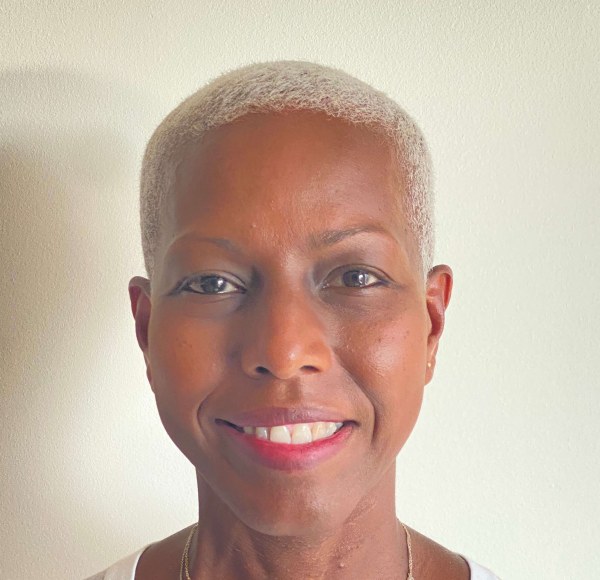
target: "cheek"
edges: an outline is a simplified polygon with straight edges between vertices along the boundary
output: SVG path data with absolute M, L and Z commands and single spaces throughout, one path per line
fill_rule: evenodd
M 373 440 L 375 446 L 394 457 L 405 443 L 417 420 L 422 401 L 425 382 L 427 343 L 427 321 L 425 309 L 418 307 L 374 318 L 353 333 L 346 344 L 345 365 L 361 388 L 373 411 Z
M 365 377 L 365 383 L 387 390 L 386 386 L 395 386 L 394 392 L 400 392 L 411 388 L 415 384 L 424 384 L 427 346 L 427 321 L 425 308 L 413 308 L 394 311 L 392 310 L 383 311 L 378 315 L 355 321 L 343 332 L 344 339 L 342 348 L 345 352 L 342 356 L 358 375 Z
M 165 428 L 178 447 L 189 457 L 195 447 L 194 439 L 204 439 L 198 420 L 198 409 L 206 400 L 222 381 L 222 374 L 225 367 L 222 361 L 223 352 L 221 348 L 224 338 L 217 325 L 204 324 L 200 325 L 196 320 L 180 316 L 175 312 L 165 309 L 156 308 L 150 321 L 149 334 L 149 364 L 151 375 L 151 382 L 159 414 Z
M 171 312 L 167 309 L 156 309 L 150 321 L 149 336 L 149 358 L 153 380 L 152 385 L 156 395 L 171 394 L 176 397 L 200 399 L 199 394 L 208 390 L 218 376 L 221 353 L 222 333 L 218 325 L 200 324 L 195 320 L 188 317 L 178 316 L 177 312 Z

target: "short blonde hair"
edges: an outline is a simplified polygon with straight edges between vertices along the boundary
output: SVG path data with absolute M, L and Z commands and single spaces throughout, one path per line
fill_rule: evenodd
M 250 65 L 228 72 L 209 83 L 185 100 L 166 117 L 154 132 L 147 146 L 142 165 L 140 193 L 140 210 L 143 254 L 147 272 L 150 279 L 154 271 L 154 259 L 160 233 L 162 204 L 174 185 L 176 168 L 186 148 L 201 138 L 208 130 L 227 124 L 244 115 L 255 112 L 278 112 L 286 110 L 303 110 L 321 112 L 356 125 L 366 125 L 385 134 L 395 146 L 398 161 L 405 169 L 408 179 L 408 192 L 402 202 L 409 226 L 417 242 L 424 274 L 431 268 L 434 248 L 432 175 L 430 157 L 425 140 L 418 126 L 398 104 L 386 95 L 343 71 L 313 63 L 298 61 L 277 61 Z

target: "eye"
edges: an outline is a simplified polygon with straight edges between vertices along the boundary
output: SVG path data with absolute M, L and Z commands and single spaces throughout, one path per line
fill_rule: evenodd
M 237 293 L 241 293 L 245 292 L 242 286 L 219 274 L 207 274 L 193 277 L 183 281 L 178 287 L 178 292 L 187 292 L 206 295 L 217 295 Z
M 337 270 L 334 274 L 325 284 L 325 288 L 330 287 L 363 288 L 378 286 L 386 283 L 381 276 L 367 269 L 355 267 L 350 269 L 343 269 Z

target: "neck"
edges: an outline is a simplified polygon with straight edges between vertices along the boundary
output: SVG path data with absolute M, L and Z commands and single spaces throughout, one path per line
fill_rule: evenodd
M 195 580 L 216 577 L 226 579 L 245 578 L 249 580 L 271 578 L 299 579 L 341 577 L 346 578 L 391 578 L 406 577 L 408 566 L 404 531 L 395 517 L 395 503 L 394 468 L 370 491 L 339 526 L 304 533 L 300 529 L 296 535 L 279 536 L 262 533 L 252 528 L 251 522 L 242 522 L 198 475 L 199 503 L 199 526 L 190 551 L 190 575 Z

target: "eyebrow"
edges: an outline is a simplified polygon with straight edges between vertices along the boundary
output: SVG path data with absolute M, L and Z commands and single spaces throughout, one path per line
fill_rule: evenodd
M 395 239 L 385 227 L 373 224 L 363 225 L 341 230 L 328 230 L 316 236 L 311 236 L 310 241 L 311 248 L 316 249 L 329 246 L 336 244 L 345 239 L 361 233 L 375 233 L 382 234 L 395 240 Z
M 314 250 L 334 245 L 350 237 L 364 233 L 373 233 L 382 234 L 391 239 L 397 241 L 395 237 L 385 228 L 376 224 L 366 224 L 340 230 L 327 230 L 318 234 L 309 236 L 309 247 Z M 185 239 L 192 239 L 196 242 L 204 243 L 208 243 L 231 252 L 240 253 L 244 253 L 242 248 L 227 238 L 220 238 L 200 236 L 196 234 L 188 234 L 183 237 Z
M 191 239 L 197 242 L 204 243 L 208 243 L 232 252 L 238 252 L 238 253 L 242 251 L 240 247 L 230 240 L 225 238 L 217 238 L 211 237 L 199 236 L 195 234 L 187 234 L 179 239 Z

